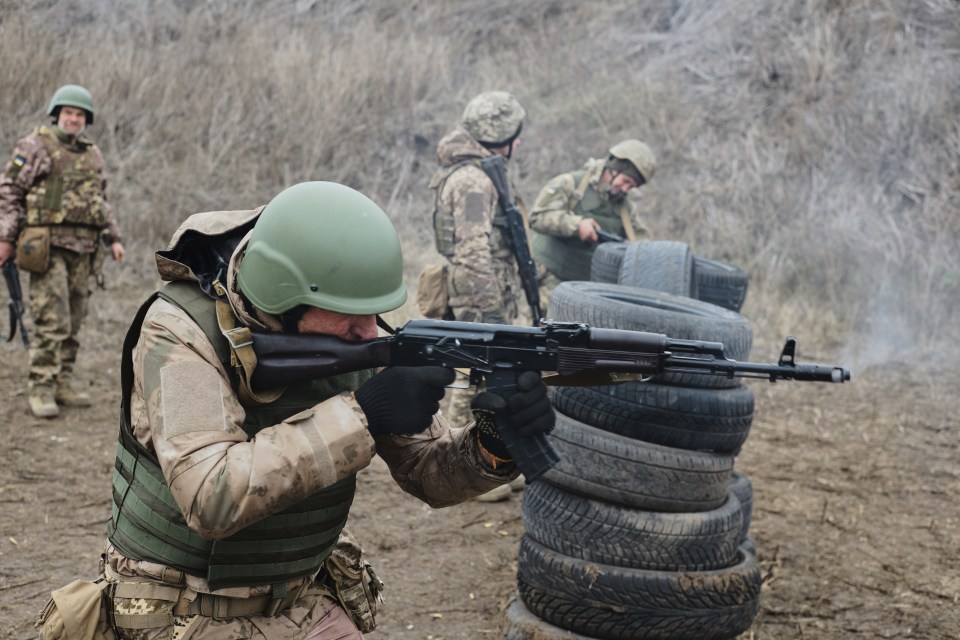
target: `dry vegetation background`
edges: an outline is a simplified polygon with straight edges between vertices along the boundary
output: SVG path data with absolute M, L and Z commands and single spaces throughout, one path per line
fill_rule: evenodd
M 111 193 L 134 259 L 110 277 L 140 283 L 152 279 L 152 251 L 162 246 L 181 220 L 193 211 L 255 207 L 291 183 L 318 178 L 345 182 L 378 200 L 401 228 L 411 282 L 432 252 L 427 181 L 435 166 L 435 145 L 475 93 L 496 87 L 514 92 L 530 112 L 522 148 L 513 165 L 518 189 L 530 202 L 547 178 L 580 165 L 625 136 L 648 140 L 660 158 L 657 176 L 639 194 L 641 211 L 658 238 L 686 241 L 696 253 L 738 264 L 753 277 L 745 312 L 755 324 L 759 345 L 795 332 L 808 350 L 819 344 L 856 367 L 900 357 L 907 347 L 956 344 L 960 278 L 960 172 L 960 8 L 954 0 L 729 0 L 610 0 L 588 3 L 559 0 L 470 2 L 179 0 L 0 0 L 0 148 L 7 149 L 42 118 L 52 90 L 68 81 L 91 88 L 99 111 L 92 133 L 104 149 L 112 182 Z
M 156 283 L 152 255 L 186 216 L 197 211 L 255 207 L 292 183 L 317 179 L 341 181 L 369 194 L 385 208 L 401 230 L 410 285 L 433 251 L 427 181 L 435 166 L 435 146 L 474 94 L 497 87 L 515 93 L 529 112 L 520 151 L 511 163 L 517 188 L 529 203 L 545 181 L 626 137 L 644 138 L 659 154 L 658 173 L 637 195 L 642 214 L 657 238 L 687 241 L 696 253 L 740 265 L 752 276 L 744 313 L 755 325 L 754 360 L 770 360 L 787 332 L 800 337 L 800 359 L 839 362 L 858 371 L 891 369 L 871 383 L 832 389 L 765 387 L 761 399 L 778 408 L 788 395 L 806 403 L 777 417 L 787 426 L 756 430 L 745 461 L 758 467 L 786 447 L 798 454 L 755 486 L 766 509 L 759 531 L 768 554 L 780 554 L 778 521 L 793 535 L 783 555 L 809 544 L 813 560 L 834 539 L 866 538 L 883 550 L 865 587 L 831 603 L 827 594 L 850 577 L 827 557 L 827 568 L 790 574 L 773 559 L 764 612 L 773 637 L 838 637 L 838 622 L 828 622 L 826 635 L 811 634 L 824 611 L 899 611 L 903 622 L 894 628 L 882 617 L 867 637 L 951 637 L 952 630 L 909 636 L 912 617 L 933 610 L 926 628 L 951 629 L 949 606 L 956 607 L 956 545 L 910 545 L 905 553 L 910 568 L 947 566 L 935 603 L 889 604 L 917 583 L 907 571 L 881 590 L 891 578 L 884 530 L 833 520 L 824 497 L 820 519 L 788 518 L 790 500 L 818 499 L 824 482 L 856 511 L 924 505 L 890 522 L 924 541 L 908 524 L 945 517 L 947 542 L 956 538 L 956 396 L 960 276 L 960 7 L 955 0 L 607 0 L 367 1 L 253 0 L 0 0 L 0 154 L 41 121 L 52 92 L 66 81 L 83 84 L 93 91 L 98 115 L 91 132 L 105 152 L 114 205 L 127 237 L 128 263 L 106 267 L 114 296 L 99 294 L 87 334 L 118 337 L 134 303 Z M 8 476 L 6 509 L 29 509 L 24 497 L 33 476 L 22 470 Z M 25 428 L 18 444 L 0 446 L 4 458 L 24 461 L 44 435 Z M 18 419 L 29 425 L 21 391 L 4 392 L 11 438 Z M 848 462 L 820 465 L 840 441 L 854 444 Z M 913 359 L 927 360 L 922 375 L 903 378 L 893 369 Z M 51 586 L 43 583 L 34 594 L 6 591 L 32 606 Z M 97 378 L 97 391 L 116 393 L 113 383 Z M 848 414 L 836 414 L 841 396 L 851 403 Z M 107 446 L 99 454 L 106 470 L 112 457 Z M 862 619 L 841 628 L 853 637 Z M 921 439 L 924 447 L 901 444 L 907 437 Z M 399 623 L 388 637 L 407 638 Z M 808 435 L 821 439 L 822 449 L 809 446 Z M 412 301 L 398 315 L 416 314 Z M 11 368 L 7 381 L 26 377 Z M 515 505 L 502 510 L 516 520 Z

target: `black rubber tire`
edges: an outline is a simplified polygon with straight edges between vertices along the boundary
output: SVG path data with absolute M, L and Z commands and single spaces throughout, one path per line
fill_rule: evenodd
M 741 539 L 742 512 L 736 494 L 728 493 L 728 499 L 717 509 L 692 513 L 669 513 L 638 510 L 580 496 L 545 482 L 533 482 L 524 489 L 521 511 L 525 532 L 545 547 L 574 558 L 608 565 L 658 571 L 698 571 L 724 568 L 735 562 Z
M 736 495 L 741 505 L 742 519 L 740 541 L 743 542 L 749 537 L 749 527 L 752 521 L 753 499 L 753 494 L 752 483 L 747 475 L 735 469 L 732 473 L 730 488 L 731 493 Z
M 616 385 L 592 387 L 558 387 L 553 390 L 552 401 L 558 410 L 582 422 L 609 432 L 665 446 L 685 449 L 737 453 L 748 436 L 756 403 L 751 387 L 741 384 L 728 389 L 708 389 L 638 382 L 626 382 Z
M 647 241 L 630 244 L 625 251 L 617 281 L 623 285 L 664 292 L 680 296 L 697 298 L 697 282 L 694 271 L 693 255 L 686 243 L 672 241 Z
M 625 252 L 630 245 L 629 243 L 608 242 L 597 245 L 591 260 L 591 281 L 610 283 L 617 283 Z
M 700 256 L 694 256 L 694 275 L 697 285 L 697 291 L 696 298 L 737 312 L 741 310 L 748 290 L 749 276 L 739 267 Z
M 750 627 L 759 610 L 761 587 L 760 568 L 754 556 L 741 550 L 737 562 L 731 567 L 712 571 L 694 572 L 659 572 L 608 566 L 572 558 L 547 549 L 525 534 L 521 540 L 518 558 L 518 583 L 520 596 L 527 609 L 550 624 L 596 638 L 620 640 L 659 639 L 682 640 L 715 640 L 733 638 Z
M 616 328 L 665 334 L 674 339 L 723 342 L 725 355 L 729 360 L 748 361 L 753 337 L 749 321 L 739 313 L 691 298 L 616 284 L 574 281 L 561 282 L 551 294 L 547 317 L 559 321 L 581 322 L 594 327 Z M 655 375 L 652 381 L 664 384 L 710 388 L 729 388 L 739 385 L 737 379 L 724 376 L 679 372 L 671 372 Z
M 594 428 L 558 412 L 555 427 L 548 437 L 560 454 L 561 460 L 542 476 L 546 481 L 574 493 L 615 504 L 652 511 L 679 512 L 695 512 L 715 509 L 721 506 L 727 497 L 735 457 L 731 454 L 691 451 L 661 446 L 610 433 Z
M 529 611 L 523 603 L 518 594 L 514 593 L 510 597 L 503 612 L 503 617 L 498 636 L 498 640 L 593 640 L 592 638 L 559 628 L 546 622 Z

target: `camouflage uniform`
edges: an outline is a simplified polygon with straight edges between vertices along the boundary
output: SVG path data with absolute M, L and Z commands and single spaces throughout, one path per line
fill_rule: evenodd
M 545 274 L 541 278 L 541 301 L 545 309 L 553 289 L 564 280 L 590 280 L 590 260 L 596 246 L 579 240 L 578 227 L 583 218 L 593 218 L 605 231 L 622 236 L 627 235 L 622 222 L 624 215 L 631 223 L 638 240 L 648 234 L 646 227 L 637 219 L 637 206 L 627 198 L 617 202 L 612 201 L 605 185 L 600 180 L 606 165 L 606 159 L 589 159 L 581 170 L 562 174 L 550 180 L 540 192 L 530 213 L 530 225 L 533 232 L 531 244 L 535 260 L 545 268 Z
M 442 138 L 437 151 L 441 167 L 430 183 L 436 191 L 435 226 L 451 225 L 446 242 L 442 237 L 443 229 L 436 230 L 438 250 L 449 261 L 448 290 L 454 318 L 460 321 L 511 324 L 517 320 L 519 302 L 523 295 L 515 258 L 502 230 L 493 224 L 495 217 L 504 215 L 498 203 L 498 196 L 493 184 L 478 164 L 482 158 L 492 155 L 491 151 L 480 144 L 463 128 L 458 127 Z M 471 418 L 469 403 L 472 395 L 464 390 L 454 390 L 449 394 L 450 402 L 447 412 L 451 424 L 463 425 Z
M 16 244 L 20 232 L 27 226 L 46 226 L 50 228 L 50 265 L 47 272 L 30 274 L 29 306 L 36 333 L 31 343 L 29 379 L 31 390 L 69 388 L 79 346 L 77 337 L 86 313 L 90 290 L 88 282 L 96 252 L 106 250 L 101 244 L 101 237 L 108 243 L 121 241 L 121 231 L 107 201 L 103 159 L 99 148 L 86 136 L 73 137 L 54 127 L 41 126 L 17 142 L 12 160 L 8 163 L 0 180 L 0 240 Z
M 494 470 L 482 462 L 473 428 L 452 429 L 439 413 L 428 430 L 409 436 L 370 436 L 365 415 L 348 387 L 305 410 L 284 409 L 287 393 L 265 407 L 284 420 L 264 425 L 252 438 L 246 430 L 252 408 L 241 402 L 234 375 L 205 332 L 186 310 L 162 298 L 147 306 L 132 358 L 129 420 L 133 438 L 156 460 L 163 472 L 161 494 L 172 496 L 187 528 L 217 546 L 236 540 L 258 540 L 256 525 L 302 505 L 347 480 L 369 465 L 375 453 L 384 459 L 401 488 L 434 507 L 452 505 L 485 492 L 517 475 L 513 464 Z M 315 574 L 278 584 L 241 584 L 212 590 L 208 574 L 196 575 L 118 549 L 118 530 L 125 516 L 134 517 L 137 511 L 116 495 L 105 565 L 106 578 L 116 584 L 112 603 L 119 638 L 362 638 L 329 590 L 315 581 Z M 251 307 L 239 294 L 236 276 L 250 233 L 217 254 L 230 263 L 225 276 L 200 273 L 199 265 L 217 263 L 194 248 L 179 251 L 183 237 L 214 236 L 252 224 L 261 211 L 199 213 L 187 220 L 176 234 L 169 250 L 156 255 L 162 279 L 195 283 L 186 289 L 209 291 L 212 280 L 225 283 L 226 299 L 240 325 L 263 331 L 280 331 L 280 319 Z M 218 620 L 197 601 L 245 612 Z M 276 612 L 249 613 L 247 605 L 264 610 L 275 597 L 281 602 Z M 114 474 L 115 493 L 126 480 Z M 124 468 L 122 448 L 118 449 L 118 469 Z M 318 550 L 317 563 L 326 556 Z

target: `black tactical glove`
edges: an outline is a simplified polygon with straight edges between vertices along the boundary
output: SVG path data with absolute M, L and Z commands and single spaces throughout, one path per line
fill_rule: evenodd
M 499 429 L 511 429 L 523 439 L 551 432 L 555 423 L 555 414 L 547 394 L 547 388 L 536 371 L 524 371 L 518 378 L 516 393 L 507 398 L 488 391 L 483 392 L 474 397 L 471 404 L 477 424 L 479 441 L 482 447 L 494 456 L 502 460 L 511 460 L 512 456 L 500 438 Z
M 361 386 L 354 394 L 357 401 L 367 417 L 369 431 L 375 436 L 389 434 L 397 435 L 420 433 L 430 426 L 433 415 L 439 411 L 439 403 L 444 395 L 446 386 L 454 381 L 455 374 L 454 370 L 441 367 L 389 367 L 376 375 Z

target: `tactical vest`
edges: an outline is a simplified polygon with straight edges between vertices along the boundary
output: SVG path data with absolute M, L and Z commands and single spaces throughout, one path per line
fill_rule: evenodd
M 122 397 L 121 425 L 114 472 L 112 517 L 108 525 L 108 538 L 121 554 L 131 558 L 163 564 L 206 579 L 212 590 L 235 586 L 273 584 L 275 591 L 292 580 L 315 573 L 328 556 L 346 522 L 356 487 L 355 475 L 340 481 L 288 508 L 252 524 L 228 538 L 214 541 L 203 538 L 189 528 L 165 481 L 157 459 L 132 435 L 130 408 L 133 379 L 132 353 L 148 308 L 159 297 L 183 309 L 201 328 L 229 372 L 234 390 L 239 382 L 230 365 L 230 346 L 219 330 L 213 301 L 194 284 L 182 281 L 167 284 L 140 307 L 123 344 L 121 375 Z M 355 389 L 375 373 L 368 370 L 306 383 L 288 388 L 278 399 L 266 405 L 247 407 L 243 428 L 251 438 L 261 430 L 341 392 Z
M 455 247 L 455 222 L 452 210 L 448 212 L 442 211 L 440 204 L 440 198 L 446 181 L 455 171 L 467 165 L 481 166 L 478 159 L 467 159 L 439 169 L 433 175 L 429 183 L 429 188 L 434 190 L 434 200 L 433 223 L 435 244 L 438 252 L 448 259 L 453 258 Z
M 102 188 L 103 179 L 97 165 L 92 143 L 78 141 L 73 149 L 65 145 L 59 140 L 56 133 L 46 126 L 41 126 L 33 132 L 43 144 L 51 160 L 50 172 L 30 189 L 26 197 L 26 224 L 30 226 L 67 224 L 85 226 L 101 229 L 108 225 L 107 205 Z
M 581 241 L 578 236 L 572 237 L 556 237 L 533 231 L 531 245 L 535 260 L 563 281 L 590 281 L 591 260 L 596 246 Z M 572 173 L 574 180 L 578 187 L 571 197 L 568 207 L 578 215 L 596 220 L 603 230 L 621 235 L 626 235 L 623 227 L 624 209 L 628 206 L 625 201 L 617 205 L 601 198 L 598 192 L 589 186 L 585 170 Z
M 440 198 L 446 182 L 455 171 L 467 165 L 472 165 L 480 167 L 480 161 L 475 158 L 460 161 L 452 165 L 438 169 L 431 178 L 429 185 L 431 189 L 435 190 L 433 220 L 435 244 L 439 253 L 449 260 L 454 256 L 456 242 L 454 215 L 452 211 L 443 211 L 440 206 Z M 504 214 L 499 205 L 493 223 L 493 230 L 491 236 L 491 254 L 498 259 L 506 259 L 513 255 L 509 247 L 509 243 L 503 238 L 503 230 L 497 223 L 504 218 Z

